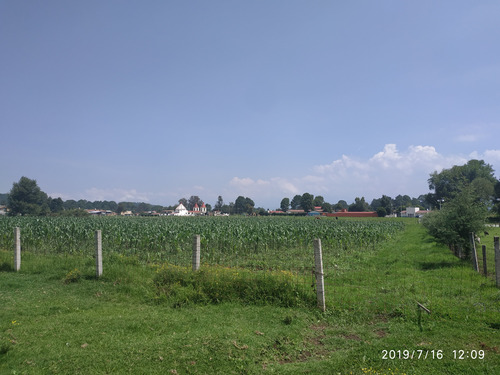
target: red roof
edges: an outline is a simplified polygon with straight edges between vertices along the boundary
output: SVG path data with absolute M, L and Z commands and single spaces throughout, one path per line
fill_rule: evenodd
M 341 212 L 330 213 L 322 214 L 329 217 L 378 217 L 378 214 L 375 212 L 351 212 L 343 211 Z

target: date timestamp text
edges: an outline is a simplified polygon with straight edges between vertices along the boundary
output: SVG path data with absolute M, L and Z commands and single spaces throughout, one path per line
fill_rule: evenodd
M 406 349 L 402 350 L 382 350 L 382 359 L 391 360 L 397 359 L 408 360 L 421 360 L 434 359 L 439 360 L 444 358 L 458 360 L 465 360 L 469 359 L 476 360 L 476 359 L 481 360 L 485 358 L 485 354 L 484 350 L 452 350 L 451 353 L 447 353 L 443 350 L 437 350 L 415 349 L 413 350 Z

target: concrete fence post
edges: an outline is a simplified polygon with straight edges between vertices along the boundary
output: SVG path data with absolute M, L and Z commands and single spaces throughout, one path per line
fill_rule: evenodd
M 323 265 L 322 258 L 322 254 L 321 239 L 314 239 L 314 246 L 315 266 L 314 271 L 316 282 L 316 286 L 317 302 L 318 306 L 322 311 L 326 311 L 325 297 L 324 280 Z
M 473 232 L 470 233 L 471 238 L 472 254 L 472 259 L 474 270 L 477 272 L 479 272 L 478 260 L 476 248 L 475 239 L 475 233 Z
M 193 241 L 192 262 L 192 269 L 193 271 L 197 271 L 200 267 L 200 235 L 196 235 L 193 237 Z
M 15 271 L 19 271 L 20 270 L 21 262 L 21 245 L 20 232 L 20 228 L 15 226 L 14 231 L 15 244 L 14 249 L 14 267 Z
M 499 237 L 497 236 L 495 238 L 494 236 L 494 241 L 495 261 L 495 268 L 496 282 L 496 286 L 500 288 L 500 248 Z
M 98 278 L 102 275 L 103 271 L 102 252 L 102 234 L 101 230 L 96 230 L 95 233 L 95 240 L 96 260 L 96 277 Z
M 486 249 L 486 245 L 482 245 L 482 249 L 483 267 L 483 272 L 484 276 L 487 276 L 487 262 Z

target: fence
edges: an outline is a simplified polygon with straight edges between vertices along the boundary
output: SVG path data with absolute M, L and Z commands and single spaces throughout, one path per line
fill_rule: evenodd
M 202 234 L 194 236 L 185 231 L 182 238 L 165 230 L 149 237 L 152 245 L 142 239 L 122 236 L 119 243 L 115 234 L 109 231 L 115 227 L 82 231 L 76 226 L 72 229 L 77 239 L 72 238 L 52 223 L 53 233 L 29 228 L 26 243 L 28 249 L 44 248 L 44 252 L 49 251 L 41 245 L 40 238 L 47 238 L 50 246 L 59 252 L 63 245 L 54 239 L 60 238 L 61 242 L 68 243 L 69 252 L 95 257 L 97 278 L 104 273 L 110 252 L 122 251 L 125 256 L 137 256 L 146 261 L 163 261 L 184 265 L 191 264 L 193 269 L 198 269 L 202 264 L 221 265 L 259 270 L 270 270 L 285 269 L 297 274 L 297 282 L 305 283 L 309 279 L 316 286 L 318 305 L 323 311 L 327 306 L 346 310 L 369 309 L 395 314 L 413 306 L 422 306 L 419 311 L 425 311 L 427 301 L 435 299 L 435 291 L 427 286 L 426 280 L 434 278 L 432 271 L 438 268 L 452 267 L 447 262 L 436 263 L 428 256 L 421 261 L 420 268 L 428 273 L 416 275 L 410 272 L 401 278 L 401 270 L 393 267 L 397 259 L 405 256 L 404 252 L 397 254 L 388 253 L 382 264 L 376 266 L 365 259 L 365 253 L 372 250 L 385 238 L 381 231 L 377 236 L 370 233 L 363 226 L 351 224 L 344 226 L 340 221 L 316 220 L 305 218 L 294 223 L 300 224 L 298 230 L 289 233 L 271 221 L 272 235 L 260 237 L 261 230 L 252 219 L 244 222 L 250 232 L 242 233 L 241 228 L 233 227 L 217 239 L 210 230 L 218 230 L 213 221 L 203 221 L 206 227 Z M 496 236 L 494 250 L 494 264 L 490 249 L 483 245 L 482 252 L 477 254 L 478 271 L 482 268 L 486 275 L 495 277 L 496 285 L 500 287 L 500 252 Z M 19 270 L 21 266 L 21 232 L 17 227 L 13 232 L 15 244 L 14 269 Z M 457 284 L 470 282 L 470 276 L 464 267 L 463 273 L 457 272 L 454 280 Z M 90 224 L 114 223 L 112 219 L 107 222 L 91 219 Z M 90 246 L 82 239 L 94 237 L 94 245 Z M 145 244 L 147 250 L 139 254 L 136 248 Z M 313 261 L 313 253 L 321 253 L 320 261 Z M 160 243 L 161 251 L 153 252 L 149 250 Z M 166 239 L 170 234 L 175 238 L 167 244 Z M 182 221 L 188 228 L 192 221 Z M 327 244 L 322 246 L 321 242 L 313 239 L 319 238 Z M 155 226 L 162 221 L 151 221 Z M 290 237 L 299 238 L 294 243 Z M 248 235 L 246 242 L 241 239 Z M 436 278 L 436 283 L 443 282 Z M 348 232 L 341 235 L 337 232 Z
M 321 239 L 314 239 L 314 265 L 313 270 L 316 280 L 316 285 L 317 305 L 322 311 L 326 310 L 324 281 Z M 103 259 L 102 236 L 102 230 L 95 230 L 95 251 L 96 273 L 96 278 L 102 277 L 103 272 Z M 201 236 L 196 234 L 193 238 L 192 253 L 192 271 L 195 272 L 200 269 L 201 249 Z M 14 270 L 19 272 L 21 263 L 21 231 L 19 227 L 14 227 L 14 239 L 15 243 L 14 250 Z

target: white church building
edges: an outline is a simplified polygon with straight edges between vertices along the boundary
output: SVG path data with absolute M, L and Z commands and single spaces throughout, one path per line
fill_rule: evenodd
M 196 203 L 193 209 L 193 211 L 188 211 L 186 207 L 181 203 L 175 208 L 174 212 L 174 216 L 181 216 L 200 215 L 204 215 L 207 213 L 207 209 L 204 202 L 202 205 L 200 208 Z

